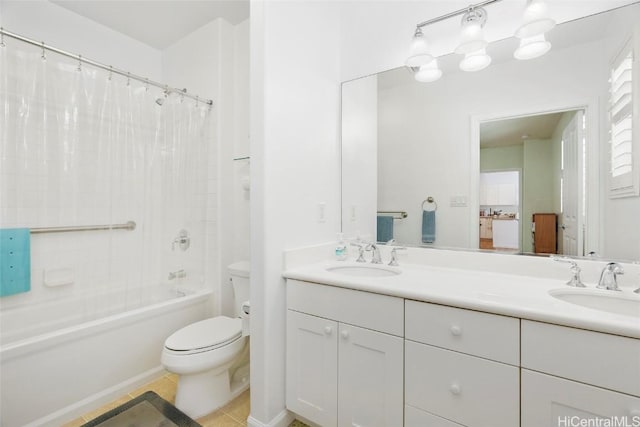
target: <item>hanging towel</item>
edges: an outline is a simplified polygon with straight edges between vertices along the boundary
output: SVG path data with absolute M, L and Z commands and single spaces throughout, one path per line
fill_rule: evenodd
M 393 239 L 393 216 L 377 215 L 377 237 L 376 242 L 387 242 Z
M 422 218 L 422 243 L 434 243 L 435 239 L 436 231 L 436 223 L 435 210 L 429 211 L 423 211 Z
M 13 229 L 0 229 L 0 297 L 29 291 L 31 283 L 30 278 L 31 269 L 30 262 L 30 230 L 23 228 L 17 228 Z

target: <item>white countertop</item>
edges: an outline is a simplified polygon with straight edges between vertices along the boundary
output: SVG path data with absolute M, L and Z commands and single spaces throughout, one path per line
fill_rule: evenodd
M 402 274 L 386 277 L 371 277 L 351 276 L 326 270 L 329 266 L 362 266 L 363 264 L 350 261 L 325 261 L 286 270 L 282 275 L 286 278 L 318 283 L 416 300 L 458 307 L 608 333 L 640 339 L 640 318 L 587 308 L 553 298 L 548 292 L 553 289 L 576 289 L 566 286 L 564 280 L 479 271 L 447 268 L 416 264 L 404 264 L 392 268 L 399 270 Z M 628 296 L 640 298 L 629 289 L 624 289 L 623 293 Z M 586 285 L 593 290 L 593 284 Z

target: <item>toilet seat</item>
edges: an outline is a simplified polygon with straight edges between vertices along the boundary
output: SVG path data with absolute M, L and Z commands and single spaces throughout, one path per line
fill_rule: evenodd
M 200 321 L 189 325 L 173 333 L 165 342 L 165 350 L 177 355 L 185 355 L 210 351 L 227 345 L 237 340 L 242 337 L 242 321 L 238 318 L 233 319 L 225 316 L 219 316 Z

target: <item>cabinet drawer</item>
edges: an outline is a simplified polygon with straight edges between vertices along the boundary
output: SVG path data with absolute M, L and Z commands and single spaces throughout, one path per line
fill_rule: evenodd
M 481 357 L 518 366 L 520 357 L 519 328 L 520 319 L 445 306 L 406 300 L 405 308 L 406 314 L 406 338 L 412 340 Z
M 433 427 L 465 427 L 459 424 L 434 415 L 411 406 L 407 405 L 405 407 L 405 418 L 404 427 L 426 427 L 424 426 Z
M 400 298 L 330 286 L 289 279 L 287 283 L 287 308 L 301 312 L 310 314 L 398 336 L 404 336 L 404 300 Z
M 629 426 L 640 425 L 640 399 L 627 395 L 523 369 L 522 374 L 522 427 L 561 426 L 587 426 L 624 425 Z M 606 420 L 617 419 L 621 421 L 626 419 L 626 423 L 612 424 L 598 423 L 597 418 Z
M 405 404 L 418 408 L 469 427 L 511 427 L 519 425 L 519 368 L 512 366 L 405 340 Z
M 522 320 L 522 367 L 534 370 L 634 395 L 640 397 L 640 340 L 579 329 Z

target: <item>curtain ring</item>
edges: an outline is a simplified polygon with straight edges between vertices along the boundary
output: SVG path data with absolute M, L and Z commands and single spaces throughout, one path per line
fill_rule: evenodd
M 42 60 L 46 60 L 47 59 L 46 57 L 45 48 L 45 44 L 43 41 L 41 44 L 42 48 L 41 57 Z
M 0 27 L 0 47 L 5 47 L 6 45 L 4 41 L 4 32 L 3 27 Z
M 82 71 L 82 67 L 81 69 L 82 63 L 82 55 L 78 55 L 78 64 L 77 71 Z

